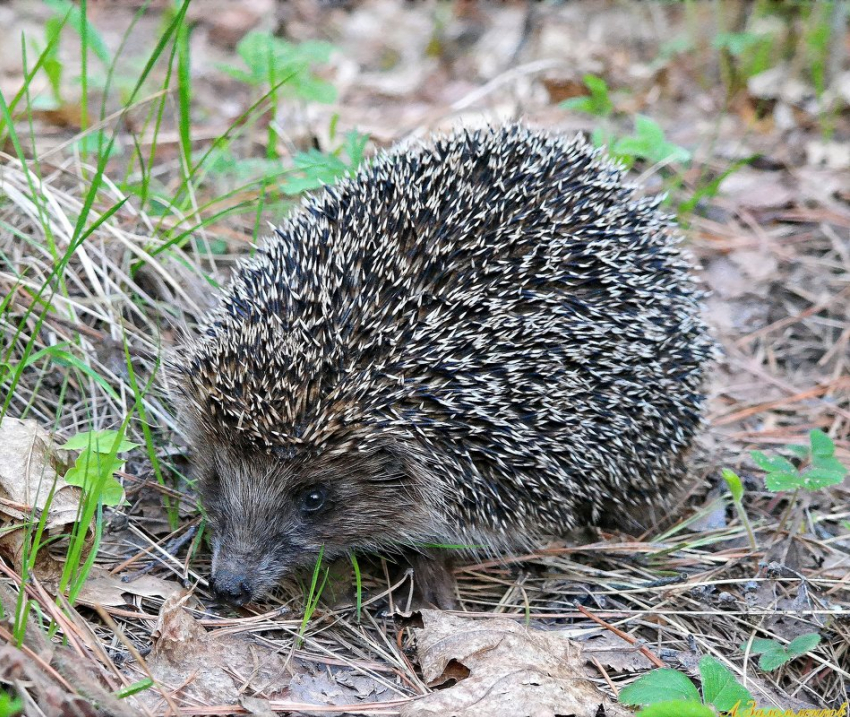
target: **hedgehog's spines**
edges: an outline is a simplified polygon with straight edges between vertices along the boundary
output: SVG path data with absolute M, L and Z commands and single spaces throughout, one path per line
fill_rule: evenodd
M 699 315 L 699 297 L 670 216 L 659 209 L 659 197 L 641 198 L 623 178 L 623 169 L 579 136 L 568 141 L 515 124 L 500 128 L 441 135 L 378 156 L 354 176 L 303 200 L 302 208 L 274 230 L 274 237 L 239 267 L 220 307 L 209 316 L 198 338 L 183 348 L 176 366 L 193 420 L 218 440 L 294 455 L 365 449 L 387 439 L 426 452 L 456 498 L 445 505 L 461 536 L 478 536 L 478 526 L 492 533 L 551 531 L 574 524 L 581 505 L 598 514 L 604 504 L 642 501 L 683 475 L 682 459 L 700 422 L 704 367 L 714 350 Z

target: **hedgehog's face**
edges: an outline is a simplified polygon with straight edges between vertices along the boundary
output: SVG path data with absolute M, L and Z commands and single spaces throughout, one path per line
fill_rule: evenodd
M 211 585 L 219 598 L 240 605 L 263 595 L 294 569 L 313 566 L 321 551 L 326 560 L 342 556 L 354 549 L 386 548 L 424 539 L 431 531 L 428 505 L 431 501 L 395 451 L 381 448 L 366 452 L 327 454 L 309 459 L 284 457 L 260 453 L 247 457 L 245 450 L 219 450 L 200 458 L 201 478 L 201 497 L 211 524 L 213 553 Z

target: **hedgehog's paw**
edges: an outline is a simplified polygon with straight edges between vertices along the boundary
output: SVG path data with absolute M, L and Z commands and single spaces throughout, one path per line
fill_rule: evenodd
M 413 609 L 435 607 L 442 610 L 455 610 L 458 605 L 456 580 L 452 571 L 450 556 L 444 551 L 431 550 L 420 553 L 413 553 L 408 556 L 408 561 L 413 569 L 413 581 L 414 585 L 413 604 Z

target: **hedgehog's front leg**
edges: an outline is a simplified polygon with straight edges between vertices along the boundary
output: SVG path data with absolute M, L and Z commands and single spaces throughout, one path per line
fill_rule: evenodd
M 427 550 L 421 553 L 412 553 L 406 557 L 413 570 L 414 592 L 413 607 L 434 607 L 444 610 L 453 610 L 458 607 L 457 592 L 457 585 L 453 570 L 453 560 L 447 551 Z

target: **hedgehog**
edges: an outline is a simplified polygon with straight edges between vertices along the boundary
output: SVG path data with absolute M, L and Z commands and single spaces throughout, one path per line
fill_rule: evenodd
M 660 197 L 645 197 L 624 178 L 624 169 L 580 136 L 569 139 L 517 123 L 475 130 L 461 129 L 381 153 L 355 175 L 308 197 L 237 270 L 217 307 L 172 355 L 170 370 L 199 476 L 200 497 L 212 529 L 212 589 L 218 597 L 237 605 L 260 598 L 298 568 L 354 552 L 405 553 L 427 575 L 440 575 L 434 543 L 496 554 L 532 547 L 613 515 L 640 513 L 686 481 L 690 451 L 702 422 L 705 374 L 715 349 L 701 314 L 702 293 L 672 219 L 662 211 Z

